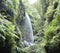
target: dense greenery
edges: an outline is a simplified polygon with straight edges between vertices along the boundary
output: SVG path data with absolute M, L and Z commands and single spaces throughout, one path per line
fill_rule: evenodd
M 60 0 L 38 0 L 34 3 L 32 4 L 27 1 L 29 0 L 1 0 L 0 3 L 0 53 L 60 53 Z M 23 38 L 23 34 L 24 32 L 22 27 L 21 27 L 23 20 L 24 22 L 25 17 L 25 13 L 29 13 L 28 14 L 30 17 L 33 29 L 34 35 L 34 44 L 32 46 L 26 47 L 24 45 Z
M 11 53 L 15 52 L 13 51 L 15 48 L 15 43 L 16 45 L 15 38 L 17 38 L 16 34 L 14 33 L 17 33 L 13 30 L 15 30 L 15 26 L 9 21 L 5 19 L 4 20 L 5 16 L 2 16 L 0 13 L 0 51 L 1 53 L 6 52 L 6 53 L 11 52 L 9 53 L 13 52 Z M 3 52 L 3 50 L 4 50 L 4 51 Z M 7 52 L 7 50 L 8 50 L 8 51 Z

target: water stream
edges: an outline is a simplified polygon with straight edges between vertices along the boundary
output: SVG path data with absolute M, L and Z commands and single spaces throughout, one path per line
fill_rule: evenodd
M 25 22 L 24 27 L 24 42 L 25 46 L 33 45 L 34 41 L 33 32 L 31 21 L 29 16 L 26 12 L 25 15 L 25 20 L 24 24 Z

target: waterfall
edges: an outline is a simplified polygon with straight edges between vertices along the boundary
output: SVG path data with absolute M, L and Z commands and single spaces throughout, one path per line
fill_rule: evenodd
M 27 46 L 32 45 L 34 42 L 33 31 L 31 21 L 29 16 L 26 12 L 25 15 L 25 20 L 24 24 L 25 22 L 24 27 L 24 44 Z

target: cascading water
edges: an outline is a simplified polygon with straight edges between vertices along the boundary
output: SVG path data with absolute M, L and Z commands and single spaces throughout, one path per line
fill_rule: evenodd
M 33 45 L 34 41 L 33 32 L 31 21 L 29 16 L 26 12 L 25 14 L 25 18 L 24 31 L 24 42 L 25 46 Z

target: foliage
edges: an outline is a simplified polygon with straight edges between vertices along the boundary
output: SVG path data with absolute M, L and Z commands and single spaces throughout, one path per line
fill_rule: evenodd
M 51 14 L 50 16 L 52 16 L 52 17 L 50 17 L 50 18 L 53 18 L 53 19 L 51 19 L 51 20 L 49 19 L 49 17 L 47 19 L 49 19 L 50 20 L 50 22 L 48 21 L 49 23 L 47 24 L 47 28 L 44 34 L 45 34 L 44 39 L 43 41 L 46 41 L 43 43 L 45 47 L 47 53 L 57 53 L 58 52 L 59 53 L 60 52 L 59 49 L 60 49 L 59 45 L 60 45 L 60 39 L 59 38 L 60 38 L 60 14 L 59 13 L 60 12 L 59 7 L 60 7 L 60 5 L 58 5 L 58 7 L 56 8 L 56 11 L 54 12 L 54 16 L 53 13 L 52 13 L 53 11 L 50 11 L 51 9 L 50 10 L 47 10 L 47 12 L 51 12 L 46 14 Z M 52 6 L 51 6 L 52 7 Z M 52 14 L 51 13 L 52 13 Z M 48 15 L 49 16 L 49 15 Z M 53 16 L 52 15 L 53 15 Z
M 4 19 L 4 16 L 0 15 L 0 49 L 2 50 L 6 49 L 5 50 L 5 53 L 8 49 L 8 52 L 13 52 L 11 53 L 15 52 L 13 51 L 15 48 L 15 43 L 16 45 L 15 38 L 16 38 L 18 37 L 14 34 L 17 33 L 13 30 L 15 30 L 15 26 L 10 22 L 8 20 Z M 1 52 L 3 53 L 4 51 L 0 51 Z M 8 47 L 8 48 L 7 49 L 7 47 Z M 3 48 L 4 48 L 5 49 L 3 49 Z
M 23 3 L 22 0 L 4 0 L 3 3 L 5 6 L 6 7 L 8 8 L 4 9 L 5 11 L 2 11 L 3 9 L 2 10 L 0 9 L 1 10 L 0 13 L 0 52 L 2 53 L 6 52 L 4 53 L 46 53 L 44 52 L 49 53 L 60 53 L 59 48 L 60 50 L 60 1 L 58 0 L 39 0 L 35 3 L 34 4 L 30 4 L 29 5 L 28 0 L 23 0 Z M 25 17 L 24 13 L 27 12 L 29 15 L 31 19 L 33 30 L 34 34 L 34 38 L 35 42 L 32 46 L 26 47 L 24 45 L 21 33 L 21 27 L 20 27 L 22 23 L 20 22 L 25 21 L 21 19 L 25 18 L 24 15 Z M 12 10 L 14 14 L 13 13 L 13 18 L 10 14 L 10 17 L 8 12 L 6 16 L 6 12 L 8 10 Z M 8 20 L 11 18 L 12 21 Z M 23 35 L 23 32 L 22 33 Z
M 45 53 L 45 50 L 43 46 L 42 48 L 40 44 L 35 44 L 33 45 L 22 49 L 23 52 L 21 53 Z

